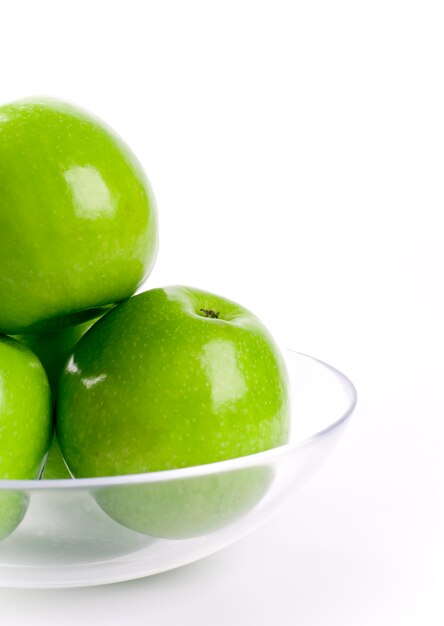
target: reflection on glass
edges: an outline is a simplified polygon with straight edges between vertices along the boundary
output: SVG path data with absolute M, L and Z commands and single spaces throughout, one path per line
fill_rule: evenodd
M 221 528 L 233 522 L 246 514 L 260 502 L 270 488 L 273 477 L 273 470 L 269 467 L 252 467 L 223 473 L 138 485 L 111 487 L 104 488 L 96 493 L 96 501 L 114 520 L 135 531 L 156 537 L 176 539 L 200 536 Z

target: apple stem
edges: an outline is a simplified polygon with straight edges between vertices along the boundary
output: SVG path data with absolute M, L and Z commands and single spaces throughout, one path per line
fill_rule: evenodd
M 218 319 L 219 317 L 220 312 L 216 312 L 212 310 L 209 310 L 201 308 L 200 310 L 203 314 L 205 317 L 209 318 Z

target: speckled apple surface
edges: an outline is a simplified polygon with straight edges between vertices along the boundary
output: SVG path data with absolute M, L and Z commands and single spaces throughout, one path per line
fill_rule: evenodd
M 136 473 L 198 465 L 246 455 L 283 444 L 288 440 L 289 418 L 287 375 L 283 359 L 271 336 L 260 321 L 246 309 L 228 300 L 200 290 L 182 287 L 149 290 L 126 301 L 98 321 L 77 345 L 61 378 L 57 417 L 58 438 L 67 464 L 74 476 L 81 477 Z
M 39 360 L 30 350 L 14 339 L 7 337 L 0 337 L 0 479 L 38 479 L 52 438 L 53 428 L 50 388 L 45 371 Z M 0 492 L 0 538 L 4 537 L 14 530 L 23 517 L 27 504 L 27 497 L 20 492 Z
M 11 334 L 46 331 L 91 319 L 109 304 L 124 300 L 132 294 L 149 272 L 154 262 L 157 248 L 157 221 L 154 199 L 147 179 L 135 156 L 117 135 L 101 122 L 82 110 L 63 102 L 49 99 L 28 99 L 0 107 L 0 333 Z

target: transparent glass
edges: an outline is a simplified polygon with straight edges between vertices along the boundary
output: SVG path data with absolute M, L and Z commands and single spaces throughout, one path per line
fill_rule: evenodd
M 67 587 L 93 585 L 133 579 L 159 573 L 194 561 L 213 553 L 234 542 L 268 519 L 292 493 L 315 473 L 341 435 L 356 404 L 356 392 L 352 383 L 339 371 L 313 358 L 291 351 L 284 351 L 291 382 L 292 404 L 292 430 L 290 442 L 278 448 L 246 457 L 195 467 L 144 474 L 74 480 L 0 481 L 0 536 L 6 537 L 0 542 L 0 587 Z

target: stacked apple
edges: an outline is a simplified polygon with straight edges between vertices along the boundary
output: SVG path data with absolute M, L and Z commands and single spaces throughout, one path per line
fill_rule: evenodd
M 54 464 L 47 477 L 91 477 L 141 473 L 205 464 L 262 451 L 287 442 L 289 425 L 288 388 L 284 362 L 270 334 L 252 313 L 231 301 L 202 290 L 181 286 L 160 288 L 133 295 L 152 269 L 157 251 L 157 215 L 152 191 L 139 162 L 119 137 L 99 120 L 71 105 L 50 99 L 31 99 L 0 107 L 0 479 L 36 479 L 41 476 L 55 429 L 68 473 L 54 449 Z M 96 499 L 119 522 L 149 534 L 160 521 L 153 508 L 172 521 L 170 500 L 175 498 L 177 518 L 185 519 L 190 502 L 181 502 L 170 483 L 170 491 L 139 493 L 101 492 Z M 247 484 L 248 494 L 261 492 L 268 478 L 240 480 L 230 474 L 221 491 L 205 485 L 202 492 L 218 510 L 229 505 L 237 485 Z M 0 536 L 8 535 L 20 521 L 26 508 L 25 498 L 0 498 Z M 167 535 L 189 534 L 188 530 L 171 529 Z

